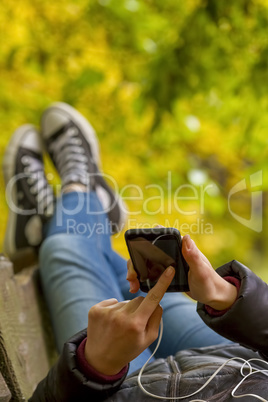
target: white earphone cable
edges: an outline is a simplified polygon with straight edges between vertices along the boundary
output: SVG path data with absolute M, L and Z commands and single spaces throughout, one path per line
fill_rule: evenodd
M 242 398 L 248 396 L 254 397 L 259 400 L 263 402 L 268 402 L 268 400 L 261 397 L 255 394 L 247 394 L 235 395 L 235 393 L 244 381 L 251 376 L 257 373 L 260 373 L 268 376 L 268 370 L 260 370 L 253 367 L 250 362 L 254 361 L 258 361 L 263 363 L 268 366 L 268 362 L 261 359 L 252 359 L 246 360 L 242 358 L 238 357 L 234 357 L 227 360 L 217 369 L 205 383 L 205 384 L 196 391 L 188 395 L 175 397 L 165 397 L 151 393 L 144 388 L 141 381 L 143 373 L 147 365 L 151 359 L 157 351 L 161 342 L 163 334 L 163 321 L 161 318 L 160 327 L 158 341 L 156 346 L 152 354 L 142 367 L 138 375 L 137 381 L 140 388 L 144 393 L 156 399 L 171 400 L 180 400 L 191 397 L 195 395 L 205 388 L 213 379 L 229 362 L 234 360 L 239 361 L 243 363 L 240 370 L 241 375 L 243 378 L 236 386 L 232 391 L 231 394 L 234 398 Z M 206 402 L 206 401 L 199 399 L 195 399 L 190 402 Z M 245 366 L 249 369 L 249 374 L 244 374 Z

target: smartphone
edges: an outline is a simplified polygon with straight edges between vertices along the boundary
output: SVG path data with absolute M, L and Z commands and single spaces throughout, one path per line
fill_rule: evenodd
M 174 228 L 156 227 L 155 228 L 137 229 L 130 229 L 125 232 L 125 239 L 132 262 L 140 283 L 140 289 L 147 293 L 156 283 L 161 275 L 167 267 L 171 265 L 175 268 L 175 275 L 167 291 L 170 292 L 182 292 L 189 291 L 188 276 L 189 267 L 181 252 L 182 242 L 180 231 Z

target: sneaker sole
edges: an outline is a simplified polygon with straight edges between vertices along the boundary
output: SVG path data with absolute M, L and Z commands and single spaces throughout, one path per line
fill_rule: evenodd
M 3 248 L 5 252 L 13 262 L 21 260 L 28 260 L 32 261 L 33 257 L 35 261 L 37 257 L 32 247 L 26 248 L 22 250 L 17 250 L 14 239 L 15 239 L 15 235 L 17 218 L 17 214 L 9 207 L 9 212 L 6 231 L 5 235 Z M 3 174 L 6 187 L 15 174 L 16 158 L 19 146 L 20 148 L 24 135 L 30 130 L 35 130 L 35 127 L 29 124 L 27 124 L 18 128 L 14 133 L 6 149 L 3 159 Z M 12 190 L 11 195 L 12 199 L 17 199 L 17 194 L 16 187 L 12 185 Z M 5 191 L 6 199 L 8 202 L 8 197 Z
M 45 118 L 46 114 L 54 110 L 60 113 L 63 113 L 66 117 L 66 115 L 73 121 L 75 125 L 77 125 L 87 141 L 92 151 L 92 155 L 94 160 L 98 167 L 100 166 L 100 159 L 99 144 L 94 129 L 83 115 L 71 106 L 65 103 L 61 102 L 55 102 L 45 110 L 42 116 L 41 121 L 41 128 L 42 126 L 42 122 Z M 43 135 L 43 141 L 45 138 Z M 42 136 L 42 129 L 41 134 Z

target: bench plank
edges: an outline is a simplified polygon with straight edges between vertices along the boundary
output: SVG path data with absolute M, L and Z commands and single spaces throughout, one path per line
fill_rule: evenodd
M 11 398 L 11 394 L 8 388 L 4 379 L 0 372 L 0 402 L 9 402 Z
M 38 271 L 36 267 L 25 269 L 18 274 L 14 275 L 12 264 L 2 255 L 0 255 L 0 359 L 1 363 L 0 370 L 12 395 L 12 401 L 24 401 L 29 398 L 38 383 L 47 373 L 51 364 L 56 358 L 55 346 L 51 340 L 51 327 L 38 280 Z

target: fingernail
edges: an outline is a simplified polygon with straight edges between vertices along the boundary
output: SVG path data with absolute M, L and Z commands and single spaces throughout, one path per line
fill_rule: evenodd
M 170 266 L 171 267 L 168 267 L 165 271 L 165 276 L 168 277 L 172 276 L 175 270 L 174 268 Z
M 189 235 L 186 235 L 185 238 L 185 240 L 184 240 L 186 244 L 185 243 L 187 251 L 190 251 L 192 248 L 194 244 L 193 240 L 191 239 Z
M 130 293 L 133 292 L 134 287 L 132 283 L 130 281 L 129 285 L 130 287 L 129 291 Z

